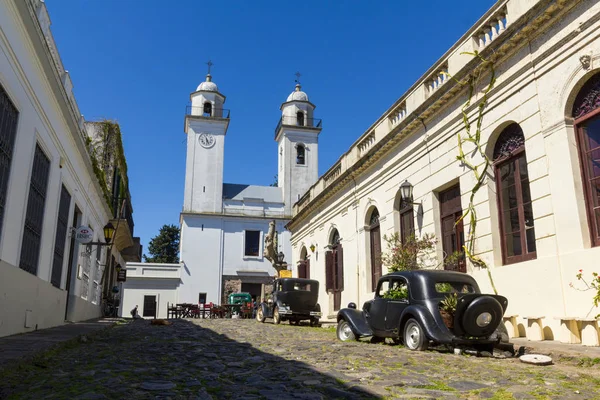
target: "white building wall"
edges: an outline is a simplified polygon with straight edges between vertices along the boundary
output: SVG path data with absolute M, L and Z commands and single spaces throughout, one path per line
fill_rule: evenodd
M 122 284 L 123 290 L 123 297 L 119 312 L 120 317 L 131 318 L 131 312 L 137 304 L 138 308 L 138 316 L 146 318 L 153 318 L 151 317 L 144 317 L 144 296 L 156 296 L 156 301 L 157 305 L 156 310 L 156 318 L 167 318 L 167 307 L 176 304 L 186 302 L 184 301 L 179 301 L 179 291 L 181 284 L 180 276 L 183 265 L 179 264 L 149 263 L 130 263 L 126 264 L 127 274 L 127 280 Z
M 585 210 L 578 153 L 572 122 L 568 118 L 576 92 L 585 77 L 600 71 L 600 25 L 596 18 L 600 13 L 600 3 L 582 0 L 565 15 L 559 17 L 548 31 L 530 41 L 496 66 L 497 80 L 488 102 L 482 128 L 482 139 L 490 153 L 497 136 L 509 122 L 518 122 L 524 133 L 535 225 L 537 256 L 535 260 L 502 266 L 496 191 L 492 178 L 475 196 L 478 219 L 476 253 L 488 263 L 496 287 L 509 301 L 508 315 L 518 314 L 521 326 L 525 323 L 521 317 L 542 315 L 547 338 L 557 338 L 560 330 L 558 317 L 591 317 L 600 311 L 591 307 L 593 294 L 568 287 L 571 282 L 577 285 L 576 275 L 581 268 L 588 273 L 596 271 L 600 248 L 590 248 L 589 228 Z M 316 246 L 314 253 L 308 250 L 311 261 L 311 277 L 325 282 L 325 247 L 332 227 L 338 228 L 344 249 L 345 289 L 342 295 L 342 308 L 351 300 L 360 305 L 371 297 L 370 264 L 366 219 L 372 206 L 379 208 L 382 235 L 399 231 L 398 216 L 394 209 L 400 184 L 406 179 L 414 185 L 415 223 L 417 234 L 432 233 L 441 238 L 438 193 L 456 182 L 460 183 L 463 211 L 467 205 L 474 182 L 472 173 L 455 161 L 458 153 L 456 135 L 464 129 L 460 113 L 466 97 L 455 96 L 453 102 L 448 103 L 379 160 L 356 177 L 356 186 L 350 181 L 343 189 L 301 220 L 293 229 L 292 241 L 294 264 L 299 261 L 302 247 Z M 469 266 L 468 272 L 476 278 L 485 293 L 492 291 L 487 271 Z M 335 315 L 329 297 L 322 288 L 319 301 L 332 319 Z M 311 189 L 312 199 L 327 188 L 321 179 Z M 587 53 L 593 56 L 592 68 L 586 70 L 579 58 Z M 352 163 L 350 155 L 361 153 L 349 151 L 341 160 L 342 168 L 346 168 L 345 163 Z M 437 261 L 441 261 L 443 255 L 440 242 L 437 249 Z M 510 0 L 511 9 L 520 2 Z M 420 104 L 421 100 L 413 103 L 413 109 Z M 525 11 L 517 7 L 520 16 Z
M 181 245 L 181 260 L 183 267 L 181 273 L 182 286 L 180 290 L 180 302 L 187 303 L 198 303 L 199 293 L 207 293 L 207 302 L 221 304 L 222 276 L 275 276 L 276 272 L 269 261 L 263 257 L 264 245 L 264 236 L 268 231 L 270 219 L 250 217 L 215 216 L 196 214 L 182 214 Z M 279 251 L 284 252 L 286 261 L 291 262 L 291 253 L 290 234 L 285 229 L 286 220 L 277 220 L 276 229 L 279 233 Z M 259 256 L 245 256 L 245 230 L 261 231 Z
M 84 221 L 98 232 L 110 217 L 108 208 L 104 201 L 86 153 L 82 153 L 84 144 L 78 121 L 63 113 L 65 102 L 67 109 L 77 109 L 76 104 L 71 102 L 61 85 L 56 89 L 54 76 L 48 74 L 48 60 L 52 60 L 47 47 L 45 53 L 38 51 L 41 38 L 27 36 L 38 22 L 28 17 L 27 6 L 34 6 L 37 2 L 8 0 L 0 3 L 0 83 L 19 112 L 17 131 L 12 160 L 4 218 L 0 240 L 0 256 L 4 271 L 0 283 L 0 291 L 3 295 L 0 311 L 0 336 L 60 325 L 64 320 L 67 293 L 65 289 L 68 258 L 70 247 L 70 237 L 68 232 L 60 288 L 53 287 L 50 283 L 60 192 L 63 183 L 73 198 L 69 218 L 70 225 L 74 204 L 83 212 Z M 44 213 L 38 269 L 36 277 L 18 268 L 19 263 L 33 158 L 36 142 L 40 145 L 51 162 Z M 99 315 L 99 306 L 88 301 L 86 310 L 78 314 L 78 319 L 90 319 Z M 26 312 L 31 317 L 26 328 L 24 323 Z M 64 76 L 64 69 L 61 64 L 59 69 Z M 72 280 L 72 289 L 78 285 Z M 94 274 L 95 264 L 89 273 Z

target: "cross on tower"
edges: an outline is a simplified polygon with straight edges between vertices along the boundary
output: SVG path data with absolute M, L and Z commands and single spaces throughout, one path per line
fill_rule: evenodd
M 206 64 L 208 65 L 208 74 L 210 74 L 211 69 L 211 65 L 212 66 L 214 65 L 210 59 Z
M 300 79 L 301 73 L 297 72 L 295 74 L 296 78 L 295 82 L 299 84 L 300 83 Z

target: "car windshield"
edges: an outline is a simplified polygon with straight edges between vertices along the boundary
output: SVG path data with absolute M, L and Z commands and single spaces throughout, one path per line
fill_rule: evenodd
M 475 289 L 472 285 L 462 282 L 439 282 L 435 283 L 435 292 L 442 293 L 462 293 L 467 294 L 472 293 L 476 293 Z

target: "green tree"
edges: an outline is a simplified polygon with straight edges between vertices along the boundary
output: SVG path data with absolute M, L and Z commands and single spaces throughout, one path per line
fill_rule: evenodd
M 179 263 L 179 253 L 180 231 L 179 227 L 172 225 L 164 225 L 160 229 L 159 234 L 150 240 L 148 248 L 148 252 L 150 253 L 151 257 L 144 255 L 144 261 L 152 263 Z

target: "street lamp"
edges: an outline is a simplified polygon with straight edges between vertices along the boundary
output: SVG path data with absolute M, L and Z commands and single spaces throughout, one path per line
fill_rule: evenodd
M 400 185 L 400 190 L 402 201 L 407 203 L 414 204 L 412 201 L 413 197 L 413 185 L 406 180 Z
M 104 226 L 103 230 L 106 244 L 110 244 L 110 243 L 112 240 L 115 230 L 115 229 L 111 222 L 109 222 Z
M 103 230 L 105 241 L 106 242 L 90 242 L 86 244 L 89 246 L 95 245 L 100 246 L 108 246 L 112 244 L 112 241 L 115 230 L 114 226 L 109 222 L 104 226 Z

